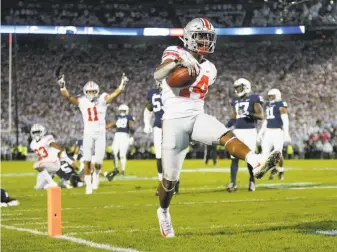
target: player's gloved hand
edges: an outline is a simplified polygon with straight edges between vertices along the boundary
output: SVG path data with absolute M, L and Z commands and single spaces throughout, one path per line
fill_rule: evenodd
M 129 140 L 129 145 L 133 145 L 134 143 L 134 137 L 130 137 Z
M 152 129 L 153 130 L 151 126 L 147 125 L 145 125 L 144 129 L 144 133 L 148 134 L 152 133 Z
M 66 87 L 65 86 L 64 74 L 62 74 L 61 78 L 57 81 L 61 89 Z
M 291 141 L 292 141 L 290 136 L 289 133 L 285 132 L 284 131 L 283 138 L 285 143 L 291 143 Z
M 129 80 L 125 74 L 124 72 L 121 79 L 121 82 L 119 86 L 120 91 L 121 90 L 124 90 L 126 85 Z
M 187 68 L 190 76 L 196 76 L 199 74 L 200 70 L 199 62 L 188 52 L 187 51 L 183 51 L 181 55 L 182 56 L 178 58 L 174 61 L 176 62 L 178 66 Z

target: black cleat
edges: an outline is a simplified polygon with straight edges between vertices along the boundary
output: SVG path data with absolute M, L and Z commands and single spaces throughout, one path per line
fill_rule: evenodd
M 274 167 L 271 171 L 269 178 L 269 180 L 273 180 L 274 177 L 277 172 L 277 169 L 275 168 Z
M 250 181 L 248 191 L 255 191 L 256 189 L 255 183 L 252 181 Z
M 279 172 L 278 177 L 279 180 L 284 180 L 284 172 Z
M 115 171 L 110 171 L 112 172 L 107 173 L 106 178 L 110 181 L 114 180 L 112 179 L 120 172 L 117 170 L 113 170 Z
M 155 196 L 159 196 L 159 192 L 157 190 Z
M 230 182 L 227 187 L 226 190 L 229 192 L 233 192 L 237 191 L 238 187 L 235 183 L 231 182 Z

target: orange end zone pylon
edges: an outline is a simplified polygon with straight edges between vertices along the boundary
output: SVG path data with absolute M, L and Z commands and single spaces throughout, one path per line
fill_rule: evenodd
M 48 197 L 47 201 L 48 205 L 48 235 L 51 236 L 57 236 L 62 235 L 62 231 L 61 200 L 61 188 L 59 187 L 49 187 L 48 190 Z

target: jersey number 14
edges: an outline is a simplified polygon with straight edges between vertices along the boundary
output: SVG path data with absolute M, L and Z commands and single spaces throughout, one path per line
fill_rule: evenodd
M 88 121 L 98 121 L 98 115 L 96 105 L 95 107 L 89 108 L 87 109 L 88 113 Z

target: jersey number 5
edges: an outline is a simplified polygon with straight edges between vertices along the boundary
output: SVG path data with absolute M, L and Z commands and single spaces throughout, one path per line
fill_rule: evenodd
M 88 121 L 98 121 L 98 117 L 97 108 L 95 107 L 91 107 L 93 108 L 89 108 L 87 109 L 88 113 Z

